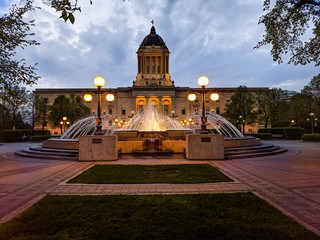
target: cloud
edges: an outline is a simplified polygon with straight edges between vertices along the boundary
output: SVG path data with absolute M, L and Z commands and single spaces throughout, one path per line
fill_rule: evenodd
M 297 78 L 298 79 L 290 79 L 283 82 L 277 83 L 279 84 L 272 85 L 272 88 L 279 88 L 287 90 L 296 89 L 301 89 L 305 86 L 310 82 L 310 80 L 309 78 L 305 78 L 301 79 Z
M 262 13 L 263 1 L 221 0 L 217 1 L 197 0 L 147 0 L 143 1 L 133 0 L 128 1 L 116 0 L 94 1 L 92 6 L 86 1 L 81 1 L 82 12 L 75 13 L 77 22 L 73 25 L 58 18 L 59 14 L 49 7 L 43 5 L 40 0 L 34 2 L 43 9 L 29 13 L 28 18 L 36 20 L 36 25 L 32 30 L 36 33 L 35 37 L 42 45 L 29 47 L 19 53 L 30 63 L 38 62 L 39 74 L 43 79 L 38 82 L 37 88 L 47 87 L 94 87 L 93 80 L 95 76 L 100 75 L 106 78 L 107 87 L 130 87 L 137 74 L 137 61 L 136 52 L 141 42 L 150 31 L 151 24 L 150 20 L 154 20 L 157 33 L 164 39 L 170 51 L 170 72 L 176 86 L 197 86 L 196 79 L 201 75 L 207 75 L 210 79 L 209 87 L 237 87 L 242 84 L 251 87 L 268 87 L 281 86 L 298 91 L 315 75 L 319 73 L 319 69 L 309 65 L 296 67 L 284 64 L 278 65 L 273 62 L 269 52 L 270 46 L 258 49 L 253 49 L 264 33 L 264 27 L 258 25 L 258 20 Z

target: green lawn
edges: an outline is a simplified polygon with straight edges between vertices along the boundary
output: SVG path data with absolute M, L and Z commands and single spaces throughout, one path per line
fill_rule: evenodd
M 207 164 L 186 164 L 184 165 L 96 165 L 79 175 L 69 181 L 68 183 L 77 183 L 100 184 L 134 184 L 157 183 L 199 183 L 222 182 L 227 182 L 232 180 L 215 168 Z
M 167 240 L 190 239 L 194 240 L 199 239 L 273 239 L 280 240 L 295 239 L 299 240 L 304 239 L 319 239 L 317 236 L 251 193 L 226 193 L 221 194 L 153 195 L 122 195 L 100 196 L 47 196 L 27 210 L 7 223 L 0 225 L 0 239 L 4 240 L 9 239 L 91 239 L 162 239 Z

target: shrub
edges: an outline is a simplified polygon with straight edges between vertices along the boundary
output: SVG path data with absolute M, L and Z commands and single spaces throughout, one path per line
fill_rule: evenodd
M 22 136 L 25 134 L 29 134 L 30 136 L 37 135 L 50 135 L 50 131 L 48 130 L 42 130 L 24 129 L 17 129 L 15 130 L 3 130 L 1 133 L 3 141 L 8 142 L 12 142 L 21 141 Z
M 51 135 L 50 131 L 48 130 L 32 130 L 32 135 Z
M 57 138 L 61 136 L 59 135 L 34 135 L 31 140 L 34 142 L 40 142 L 46 140 L 50 138 L 52 138 L 56 137 Z
M 258 133 L 270 133 L 270 129 L 272 128 L 262 128 L 258 130 Z
M 302 136 L 302 140 L 305 141 L 319 141 L 320 143 L 320 134 L 305 134 L 303 135 Z
M 3 140 L 6 142 L 10 142 L 21 141 L 21 137 L 25 134 L 29 133 L 33 130 L 27 129 L 17 129 L 15 130 L 3 130 L 2 133 Z
M 285 138 L 288 139 L 301 139 L 303 134 L 305 133 L 304 128 L 294 127 L 288 127 L 286 128 L 285 129 Z
M 270 131 L 270 133 L 280 135 L 280 134 L 284 136 L 285 136 L 285 128 L 283 127 L 274 127 L 276 128 L 271 128 Z
M 262 139 L 272 139 L 272 134 L 270 133 L 250 133 L 245 135 L 251 136 Z
M 258 133 L 270 133 L 276 135 L 283 135 L 283 138 L 290 139 L 301 139 L 301 138 L 304 133 L 304 128 L 296 127 L 276 127 L 272 128 L 263 128 L 258 130 Z

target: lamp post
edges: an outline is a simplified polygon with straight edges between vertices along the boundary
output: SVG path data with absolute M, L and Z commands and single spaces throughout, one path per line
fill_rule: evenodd
M 135 111 L 131 111 L 131 115 L 127 117 L 129 118 L 133 118 L 135 114 Z
M 202 96 L 202 106 L 201 125 L 201 129 L 200 134 L 208 134 L 208 131 L 206 127 L 207 125 L 207 119 L 205 109 L 205 95 L 207 92 L 205 88 L 208 85 L 209 81 L 208 77 L 204 76 L 200 76 L 202 77 L 198 78 L 198 85 L 202 88 L 200 92 L 197 93 L 200 93 Z M 217 93 L 213 93 L 209 96 L 212 101 L 216 101 L 219 99 L 219 95 Z M 190 101 L 194 101 L 196 98 L 196 94 L 192 93 L 191 92 L 188 96 L 188 100 Z
M 62 120 L 61 122 L 60 120 L 61 130 L 61 134 L 63 134 L 65 132 L 66 126 L 67 125 L 71 124 L 69 123 L 71 122 L 67 121 L 67 117 L 63 117 Z
M 311 134 L 314 134 L 314 120 L 315 116 L 314 113 L 311 112 L 309 115 L 310 116 L 311 128 Z
M 171 116 L 174 120 L 175 119 L 179 116 L 175 115 L 175 111 L 173 109 L 171 112 Z
M 95 86 L 97 86 L 97 91 L 92 91 L 95 92 L 97 94 L 98 98 L 98 104 L 97 109 L 98 115 L 96 119 L 96 130 L 94 134 L 97 135 L 102 135 L 104 134 L 102 130 L 101 110 L 101 96 L 103 92 L 102 92 L 101 88 L 105 85 L 105 79 L 99 76 L 95 78 L 94 81 Z M 109 93 L 109 94 L 106 95 L 106 99 L 108 102 L 112 102 L 114 99 L 115 98 L 114 95 Z M 92 98 L 92 95 L 90 94 L 85 94 L 84 96 L 84 100 L 87 102 L 91 102 Z
M 242 128 L 243 129 L 242 125 L 243 123 L 243 118 L 241 114 L 239 117 L 240 128 L 240 132 L 243 134 Z

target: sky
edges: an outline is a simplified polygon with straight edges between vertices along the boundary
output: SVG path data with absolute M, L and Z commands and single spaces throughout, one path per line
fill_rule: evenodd
M 45 5 L 39 0 L 35 0 L 35 5 L 42 8 L 29 13 L 26 18 L 35 20 L 35 26 L 31 29 L 35 34 L 34 38 L 42 45 L 29 47 L 19 51 L 18 57 L 25 58 L 28 64 L 38 63 L 38 73 L 41 78 L 32 88 L 94 88 L 93 80 L 97 75 L 105 78 L 107 88 L 130 87 L 135 79 L 137 72 L 137 57 L 136 53 L 144 37 L 149 34 L 153 19 L 157 34 L 162 37 L 170 51 L 170 75 L 176 86 L 185 87 L 198 87 L 197 78 L 205 74 L 210 80 L 208 87 L 236 87 L 243 85 L 250 87 L 275 87 L 299 92 L 315 75 L 319 74 L 320 69 L 312 64 L 304 66 L 296 66 L 274 62 L 270 53 L 270 46 L 254 49 L 255 45 L 262 39 L 264 32 L 264 25 L 258 25 L 259 18 L 263 13 L 263 0 L 129 0 L 94 0 L 91 6 L 88 0 L 79 1 L 82 11 L 75 13 L 76 20 L 74 24 L 58 19 L 60 15 L 53 9 Z M 8 11 L 9 7 L 18 0 L 0 0 L 0 15 Z

